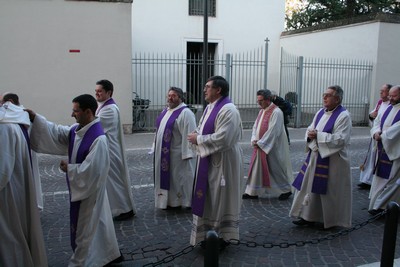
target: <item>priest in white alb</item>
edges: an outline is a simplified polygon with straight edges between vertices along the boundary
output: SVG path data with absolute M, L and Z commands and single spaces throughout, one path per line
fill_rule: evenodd
M 36 152 L 31 150 L 31 159 L 34 178 L 34 182 L 36 191 L 36 197 L 39 210 L 43 210 L 44 205 L 41 182 L 41 179 L 39 169 L 38 157 Z M 24 109 L 19 100 L 19 96 L 15 93 L 7 92 L 8 93 L 4 93 L 3 98 L 0 102 L 4 103 L 9 101 L 10 102 L 15 105 L 20 107 L 19 111 L 20 110 Z M 28 116 L 29 115 L 25 112 L 24 116 Z
M 352 183 L 350 167 L 350 161 L 348 153 L 352 126 L 351 118 L 349 112 L 341 105 L 343 97 L 343 89 L 339 86 L 328 86 L 323 95 L 323 101 L 324 107 L 317 112 L 311 124 L 307 129 L 306 136 L 306 143 L 307 157 L 302 167 L 293 184 L 295 188 L 295 194 L 289 215 L 297 219 L 292 222 L 299 226 L 311 226 L 316 223 L 320 223 L 324 229 L 338 226 L 347 228 L 351 227 L 352 219 Z
M 48 267 L 45 246 L 37 203 L 35 189 L 31 155 L 28 132 L 28 128 L 30 124 L 28 114 L 21 107 L 7 101 L 0 105 L 0 135 L 2 139 L 0 153 L 0 266 Z
M 243 159 L 242 152 L 239 142 L 242 136 L 242 126 L 239 112 L 228 96 L 229 92 L 229 84 L 222 76 L 214 76 L 208 79 L 204 89 L 205 99 L 208 103 L 196 131 L 188 135 L 188 139 L 195 149 L 198 156 L 192 206 L 193 220 L 190 244 L 195 245 L 204 240 L 208 231 L 215 230 L 220 239 L 220 248 L 224 248 L 228 244 L 230 239 L 239 239 L 239 219 L 241 203 L 241 183 L 243 179 Z
M 376 140 L 378 149 L 375 168 L 375 173 L 371 187 L 370 196 L 369 213 L 374 215 L 384 210 L 390 201 L 400 202 L 400 117 L 400 86 L 396 85 L 391 88 L 389 92 L 389 97 L 390 105 L 382 115 L 377 117 L 371 130 L 371 136 Z
M 95 115 L 97 107 L 96 99 L 92 95 L 84 94 L 74 98 L 71 116 L 75 118 L 77 123 L 71 126 L 58 125 L 48 121 L 42 115 L 36 115 L 33 111 L 28 110 L 32 123 L 31 138 L 32 149 L 41 153 L 60 155 L 68 155 L 68 161 L 64 160 L 60 161 L 60 169 L 66 173 L 66 180 L 70 196 L 70 240 L 73 253 L 68 266 L 103 266 L 110 263 L 122 261 L 122 256 L 119 250 L 106 189 L 106 183 L 110 162 L 107 140 L 99 120 Z
M 136 213 L 136 209 L 134 204 L 128 167 L 126 157 L 125 143 L 121 121 L 120 110 L 116 103 L 112 97 L 114 90 L 113 84 L 107 80 L 101 80 L 96 83 L 95 96 L 98 103 L 98 108 L 96 111 L 96 115 L 100 120 L 108 141 L 110 158 L 110 168 L 106 186 L 112 214 L 114 219 L 118 221 L 132 218 Z
M 171 87 L 168 91 L 167 101 L 168 105 L 161 113 L 156 120 L 156 125 L 157 129 L 155 137 L 154 148 L 155 151 L 154 156 L 155 207 L 162 209 L 169 209 L 190 208 L 193 186 L 196 157 L 187 140 L 187 135 L 195 130 L 196 123 L 194 114 L 183 101 L 184 96 L 182 89 L 175 87 Z
M 253 147 L 253 153 L 251 158 L 248 179 L 246 188 L 242 198 L 245 199 L 255 199 L 259 197 L 278 197 L 279 200 L 285 200 L 289 198 L 291 194 L 291 184 L 293 181 L 292 166 L 289 153 L 289 144 L 285 129 L 283 113 L 280 108 L 273 103 L 271 98 L 272 96 L 271 91 L 267 89 L 257 90 L 257 102 L 261 108 L 252 129 L 251 143 Z
M 361 189 L 370 189 L 372 182 L 374 174 L 375 162 L 376 162 L 377 142 L 371 137 L 369 146 L 364 160 L 360 167 L 360 182 L 357 186 Z M 383 84 L 380 90 L 380 98 L 375 107 L 374 110 L 369 113 L 369 121 L 373 127 L 374 121 L 377 117 L 382 115 L 390 103 L 388 96 L 390 90 L 392 86 L 391 84 Z

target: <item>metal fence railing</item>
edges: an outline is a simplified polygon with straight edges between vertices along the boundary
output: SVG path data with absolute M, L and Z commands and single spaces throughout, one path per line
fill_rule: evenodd
M 314 115 L 322 106 L 322 95 L 326 88 L 331 85 L 340 85 L 344 91 L 343 105 L 351 114 L 353 125 L 368 125 L 369 102 L 373 66 L 371 62 L 365 60 L 331 59 L 305 58 L 301 56 L 297 56 L 286 53 L 282 49 L 281 54 L 281 65 L 280 94 L 293 103 L 294 110 L 290 125 L 294 127 L 301 127 L 308 126 L 311 122 Z
M 289 54 L 281 50 L 280 95 L 293 103 L 293 112 L 289 126 L 296 127 L 303 127 L 308 125 L 316 112 L 322 105 L 322 94 L 329 85 L 341 85 L 345 92 L 343 104 L 351 114 L 354 125 L 368 125 L 369 99 L 373 66 L 370 62 L 358 60 L 322 59 L 306 58 Z M 198 121 L 202 113 L 204 104 L 202 77 L 202 65 L 203 59 L 201 54 L 149 54 L 137 53 L 132 60 L 133 82 L 133 117 L 134 121 L 133 130 L 153 130 L 155 126 L 155 120 L 166 104 L 167 89 L 172 86 L 181 87 L 186 94 L 186 103 L 191 105 Z M 250 128 L 253 124 L 258 112 L 259 108 L 255 101 L 257 89 L 265 88 L 266 81 L 268 44 L 266 39 L 266 46 L 249 52 L 223 55 L 208 55 L 208 76 L 219 75 L 223 76 L 230 82 L 230 96 L 240 111 L 244 128 Z M 141 107 L 140 103 L 147 103 Z
M 155 119 L 165 106 L 166 102 L 167 89 L 172 86 L 182 88 L 186 95 L 186 103 L 192 105 L 197 117 L 199 121 L 204 105 L 204 100 L 202 78 L 202 54 L 192 54 L 185 56 L 178 54 L 142 54 L 138 53 L 132 58 L 133 80 L 133 98 L 138 98 L 151 101 L 145 111 L 145 125 L 141 127 L 137 124 L 133 125 L 133 130 L 137 130 L 141 129 L 150 130 L 154 129 L 155 125 Z M 241 114 L 244 126 L 252 125 L 256 116 L 258 111 L 258 107 L 255 101 L 257 90 L 263 88 L 265 64 L 265 52 L 264 48 L 260 48 L 247 53 L 229 54 L 219 56 L 211 54 L 208 58 L 208 76 L 219 75 L 223 76 L 230 82 L 230 97 L 237 106 Z M 138 99 L 133 101 L 134 109 L 141 110 L 141 107 L 134 106 Z

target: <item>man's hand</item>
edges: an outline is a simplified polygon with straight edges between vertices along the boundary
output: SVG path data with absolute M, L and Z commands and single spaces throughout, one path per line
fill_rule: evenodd
M 311 140 L 313 140 L 317 138 L 317 130 L 313 129 L 315 130 L 309 130 L 307 133 L 307 137 Z
M 198 145 L 197 144 L 197 138 L 198 134 L 194 132 L 189 134 L 188 133 L 187 140 L 192 144 Z
M 61 160 L 60 165 L 60 169 L 65 173 L 67 172 L 68 168 L 68 164 L 66 160 Z
M 370 118 L 375 119 L 377 116 L 378 113 L 379 112 L 375 111 L 369 114 Z
M 252 143 L 253 148 L 254 147 L 258 147 L 258 143 L 257 145 L 258 140 L 253 140 Z
M 35 118 L 36 114 L 33 110 L 29 109 L 24 109 L 24 111 L 28 112 L 30 121 L 33 122 Z
M 373 135 L 374 140 L 379 141 L 383 140 L 382 139 L 381 136 L 381 132 L 378 132 Z

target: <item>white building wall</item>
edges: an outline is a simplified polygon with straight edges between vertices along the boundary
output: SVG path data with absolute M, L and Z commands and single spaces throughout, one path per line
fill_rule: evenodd
M 400 41 L 400 24 L 384 23 L 379 24 L 380 29 L 379 34 L 377 38 L 379 41 L 377 51 L 378 49 L 376 65 L 375 90 L 375 94 L 373 94 L 374 103 L 376 103 L 379 98 L 379 91 L 378 91 L 382 84 L 387 83 L 391 84 L 396 85 L 400 84 L 399 65 L 400 67 L 400 56 L 399 49 L 398 45 Z
M 220 55 L 228 53 L 248 52 L 264 46 L 266 37 L 270 40 L 269 45 L 269 64 L 268 87 L 277 88 L 279 81 L 279 37 L 284 28 L 284 1 L 246 0 L 216 0 L 216 17 L 209 17 L 208 24 L 208 41 L 218 43 L 217 53 Z M 203 16 L 188 16 L 189 0 L 134 0 L 132 6 L 132 31 L 133 53 L 141 52 L 150 53 L 186 53 L 186 41 L 197 41 L 202 42 L 203 36 Z
M 379 90 L 382 84 L 387 83 L 397 84 L 400 83 L 397 66 L 400 61 L 400 54 L 396 45 L 400 37 L 400 25 L 396 24 L 373 21 L 369 22 L 328 29 L 304 33 L 281 36 L 280 46 L 288 53 L 299 56 L 318 58 L 357 59 L 363 59 L 371 61 L 373 65 L 372 87 L 370 97 L 370 104 L 372 109 L 379 98 Z
M 102 79 L 108 79 L 113 82 L 115 89 L 114 97 L 121 110 L 123 124 L 132 124 L 131 75 L 131 3 L 113 3 L 88 1 L 40 0 L 31 1 L 24 0 L 2 0 L 0 11 L 0 92 L 12 91 L 18 94 L 23 105 L 43 115 L 48 119 L 61 124 L 73 124 L 76 120 L 71 117 L 72 100 L 75 96 L 85 93 L 94 95 L 95 81 Z M 70 53 L 71 49 L 81 51 L 78 53 Z

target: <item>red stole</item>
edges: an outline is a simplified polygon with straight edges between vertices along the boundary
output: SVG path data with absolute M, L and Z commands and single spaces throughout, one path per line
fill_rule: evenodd
M 263 186 L 269 187 L 270 185 L 269 166 L 268 168 L 267 156 L 268 156 L 261 148 L 257 147 L 255 147 L 253 151 L 249 170 L 248 177 L 250 177 L 253 167 L 254 162 L 258 152 L 260 152 L 262 168 L 262 176 Z M 260 110 L 260 111 L 256 120 L 256 128 L 258 128 L 262 114 L 264 114 L 263 119 L 261 122 L 259 133 L 259 137 L 262 137 L 268 129 L 269 128 L 269 124 L 270 118 L 273 112 L 277 106 L 275 104 L 271 103 L 271 105 L 269 109 L 265 110 Z
M 377 103 L 376 107 L 374 111 L 377 112 L 378 112 L 383 101 L 381 98 Z

